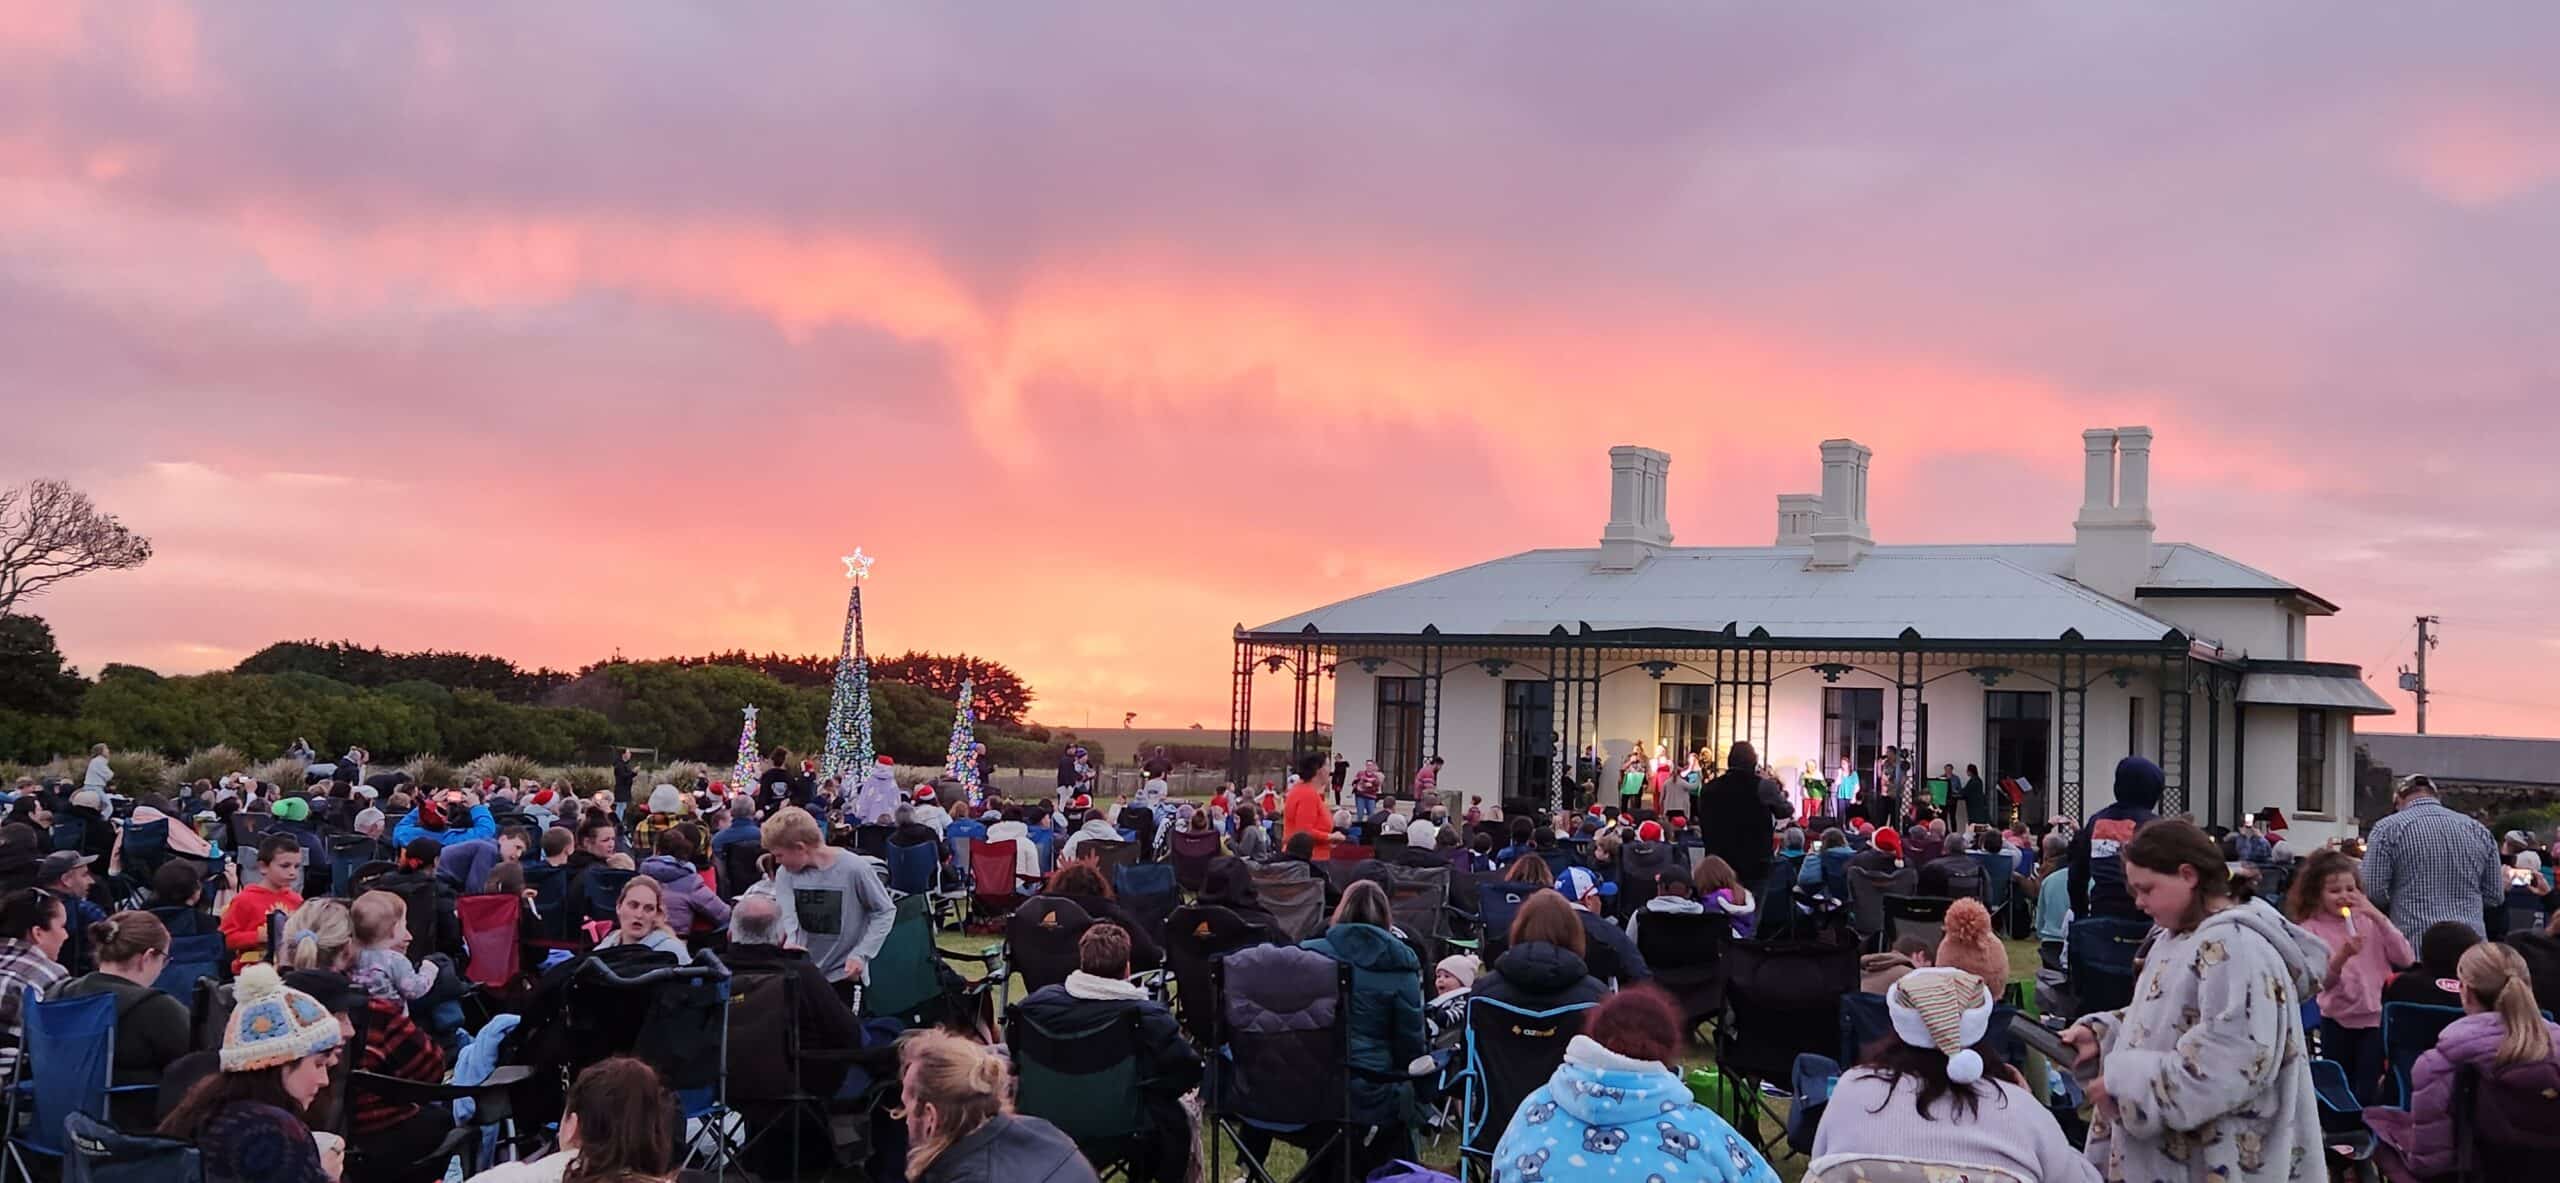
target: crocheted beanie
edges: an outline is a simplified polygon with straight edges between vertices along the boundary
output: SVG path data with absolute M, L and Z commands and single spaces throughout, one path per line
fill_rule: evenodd
M 236 1005 L 227 1026 L 219 1059 L 223 1072 L 250 1072 L 279 1066 L 340 1046 L 341 1035 L 337 1018 L 309 994 L 286 987 L 272 965 L 260 963 L 244 969 L 235 986 Z

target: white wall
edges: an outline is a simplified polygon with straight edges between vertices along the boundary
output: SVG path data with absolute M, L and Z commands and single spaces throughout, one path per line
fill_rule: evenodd
M 2218 644 L 2231 655 L 2280 660 L 2301 660 L 2302 650 L 2296 639 L 2299 617 L 2270 600 L 2211 598 L 2154 597 L 2141 599 L 2139 609 L 2176 625 L 2192 638 Z

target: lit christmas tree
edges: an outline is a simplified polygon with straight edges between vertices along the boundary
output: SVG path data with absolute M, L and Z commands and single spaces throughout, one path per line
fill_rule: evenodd
M 852 583 L 842 646 L 833 686 L 820 772 L 825 779 L 855 780 L 867 772 L 874 756 L 867 656 L 863 636 L 861 583 L 869 577 L 875 559 L 858 548 L 844 559 L 847 577 Z
M 731 793 L 753 793 L 760 760 L 760 750 L 757 743 L 757 707 L 750 705 L 743 708 L 744 723 L 735 762 L 730 779 Z
M 968 791 L 968 800 L 973 807 L 982 801 L 977 769 L 972 758 L 973 726 L 971 705 L 973 682 L 964 678 L 958 696 L 946 760 L 946 776 L 964 784 Z

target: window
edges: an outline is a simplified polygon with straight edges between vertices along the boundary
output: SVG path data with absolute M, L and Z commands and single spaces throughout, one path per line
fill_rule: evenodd
M 1378 700 L 1374 751 L 1387 785 L 1399 790 L 1410 784 L 1422 756 L 1422 686 L 1419 677 L 1381 677 L 1376 680 Z
M 1660 687 L 1659 709 L 1656 736 L 1668 746 L 1675 764 L 1683 762 L 1686 755 L 1710 748 L 1713 742 L 1714 686 L 1699 684 L 1665 684 Z M 1710 759 L 1720 758 L 1722 753 L 1710 753 Z
M 1882 754 L 1883 692 L 1880 688 L 1824 688 L 1823 768 L 1827 777 L 1838 777 L 1844 760 L 1857 771 L 1863 781 L 1874 777 Z
M 1544 800 L 1551 788 L 1556 744 L 1553 683 L 1542 680 L 1513 680 L 1504 682 L 1503 793 L 1506 799 Z
M 2298 712 L 2299 728 L 2297 747 L 2297 813 L 2324 814 L 2331 812 L 2327 788 L 2327 771 L 2329 748 L 2329 729 L 2326 711 L 2304 709 Z
M 2143 699 L 2137 696 L 2128 699 L 2128 730 L 2125 751 L 2129 756 L 2147 756 L 2143 739 Z

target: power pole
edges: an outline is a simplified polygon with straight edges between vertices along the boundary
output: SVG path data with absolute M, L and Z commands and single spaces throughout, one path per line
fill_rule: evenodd
M 2416 708 L 2416 733 L 2422 735 L 2427 733 L 2426 715 L 2429 695 L 2426 679 L 2426 660 L 2428 651 L 2437 645 L 2440 638 L 2430 633 L 2430 629 L 2439 623 L 2439 618 L 2431 615 L 2416 616 L 2415 669 L 2404 665 L 2400 671 L 2400 687 L 2414 693 Z

